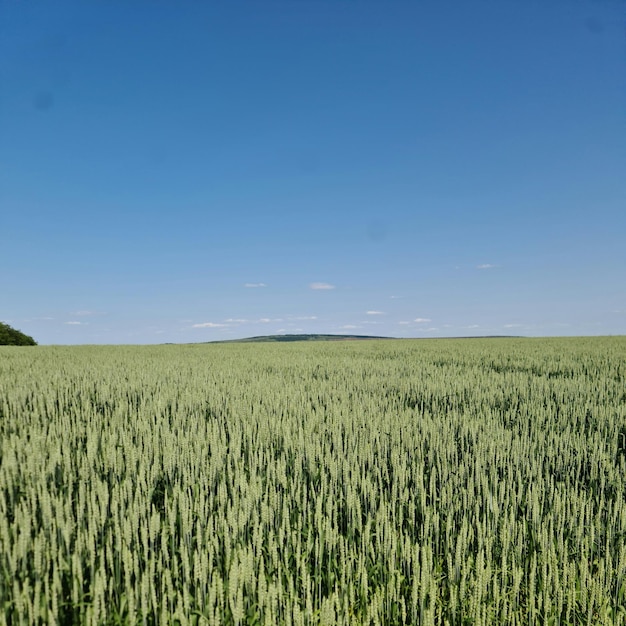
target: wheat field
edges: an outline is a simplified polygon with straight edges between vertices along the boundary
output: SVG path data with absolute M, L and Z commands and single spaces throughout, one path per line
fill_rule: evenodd
M 0 348 L 0 624 L 238 624 L 506 625 L 626 624 L 626 338 L 604 338 L 381 341 L 320 343 Z

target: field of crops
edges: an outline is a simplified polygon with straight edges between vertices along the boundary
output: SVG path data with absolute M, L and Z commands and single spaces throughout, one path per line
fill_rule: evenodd
M 446 340 L 120 347 L 0 347 L 0 624 L 314 624 L 626 624 L 626 338 Z

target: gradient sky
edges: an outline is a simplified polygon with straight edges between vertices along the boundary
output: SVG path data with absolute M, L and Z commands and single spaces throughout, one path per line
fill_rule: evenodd
M 0 0 L 0 318 L 45 344 L 194 342 L 285 332 L 370 334 L 409 337 L 511 334 L 532 336 L 626 334 L 626 4 L 616 1 L 532 0 L 384 1 L 312 0 L 200 2 L 165 0 L 70 1 Z

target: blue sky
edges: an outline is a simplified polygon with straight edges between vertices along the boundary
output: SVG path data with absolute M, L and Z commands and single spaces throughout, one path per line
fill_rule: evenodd
M 408 1 L 293 0 L 232 2 L 0 0 L 0 318 L 46 344 L 195 342 L 284 332 L 373 334 L 406 337 L 518 334 L 527 336 L 626 334 L 626 4 L 618 2 L 504 0 Z

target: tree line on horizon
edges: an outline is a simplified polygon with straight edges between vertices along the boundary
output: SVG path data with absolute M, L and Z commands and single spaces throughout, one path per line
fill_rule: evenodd
M 37 345 L 37 343 L 31 336 L 27 335 L 5 323 L 0 322 L 0 345 L 29 346 Z

